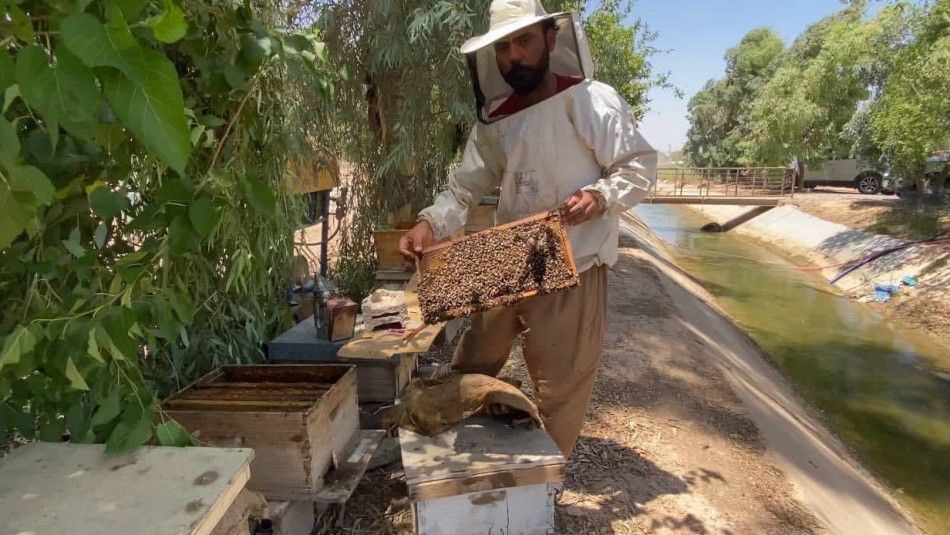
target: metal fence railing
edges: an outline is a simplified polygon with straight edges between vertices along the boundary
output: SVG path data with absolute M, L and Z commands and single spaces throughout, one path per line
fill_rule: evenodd
M 708 197 L 716 196 L 729 197 L 786 197 L 794 195 L 796 187 L 791 169 L 780 167 L 732 168 L 711 168 L 659 167 L 651 196 L 655 197 L 668 196 L 685 196 Z

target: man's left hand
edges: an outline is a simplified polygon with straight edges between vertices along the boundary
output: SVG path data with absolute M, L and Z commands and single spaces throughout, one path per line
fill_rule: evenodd
M 586 190 L 578 190 L 568 199 L 565 202 L 561 208 L 561 215 L 566 225 L 571 226 L 578 225 L 590 219 L 601 212 L 600 206 L 592 193 Z

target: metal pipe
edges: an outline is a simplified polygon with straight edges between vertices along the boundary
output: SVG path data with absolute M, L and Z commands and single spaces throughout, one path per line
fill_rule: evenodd
M 329 216 L 330 198 L 329 191 L 326 191 L 321 194 L 322 205 L 321 209 L 322 213 L 322 218 L 320 252 L 320 275 L 327 278 L 328 268 L 328 253 L 329 231 Z

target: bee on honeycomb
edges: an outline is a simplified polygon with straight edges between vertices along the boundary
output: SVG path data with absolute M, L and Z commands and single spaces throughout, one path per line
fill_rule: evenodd
M 564 229 L 556 211 L 540 217 L 535 217 L 477 233 L 444 246 L 437 246 L 424 253 L 420 261 L 418 297 L 425 321 L 430 324 L 498 306 L 510 306 L 529 296 L 551 293 L 576 286 L 579 280 Z

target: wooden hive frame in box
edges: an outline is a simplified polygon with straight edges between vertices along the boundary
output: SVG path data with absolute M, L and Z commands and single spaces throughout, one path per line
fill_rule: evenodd
M 573 287 L 580 282 L 568 237 L 557 211 L 550 211 L 427 248 L 418 262 L 419 284 L 419 300 L 426 322 L 431 324 L 502 305 L 512 305 L 524 299 Z
M 355 370 L 351 365 L 271 365 L 224 366 L 211 372 L 162 403 L 162 411 L 190 431 L 200 431 L 199 441 L 208 445 L 222 447 L 249 447 L 255 450 L 248 487 L 273 500 L 313 500 L 324 485 L 323 477 L 334 464 L 334 458 L 343 458 L 360 437 Z

